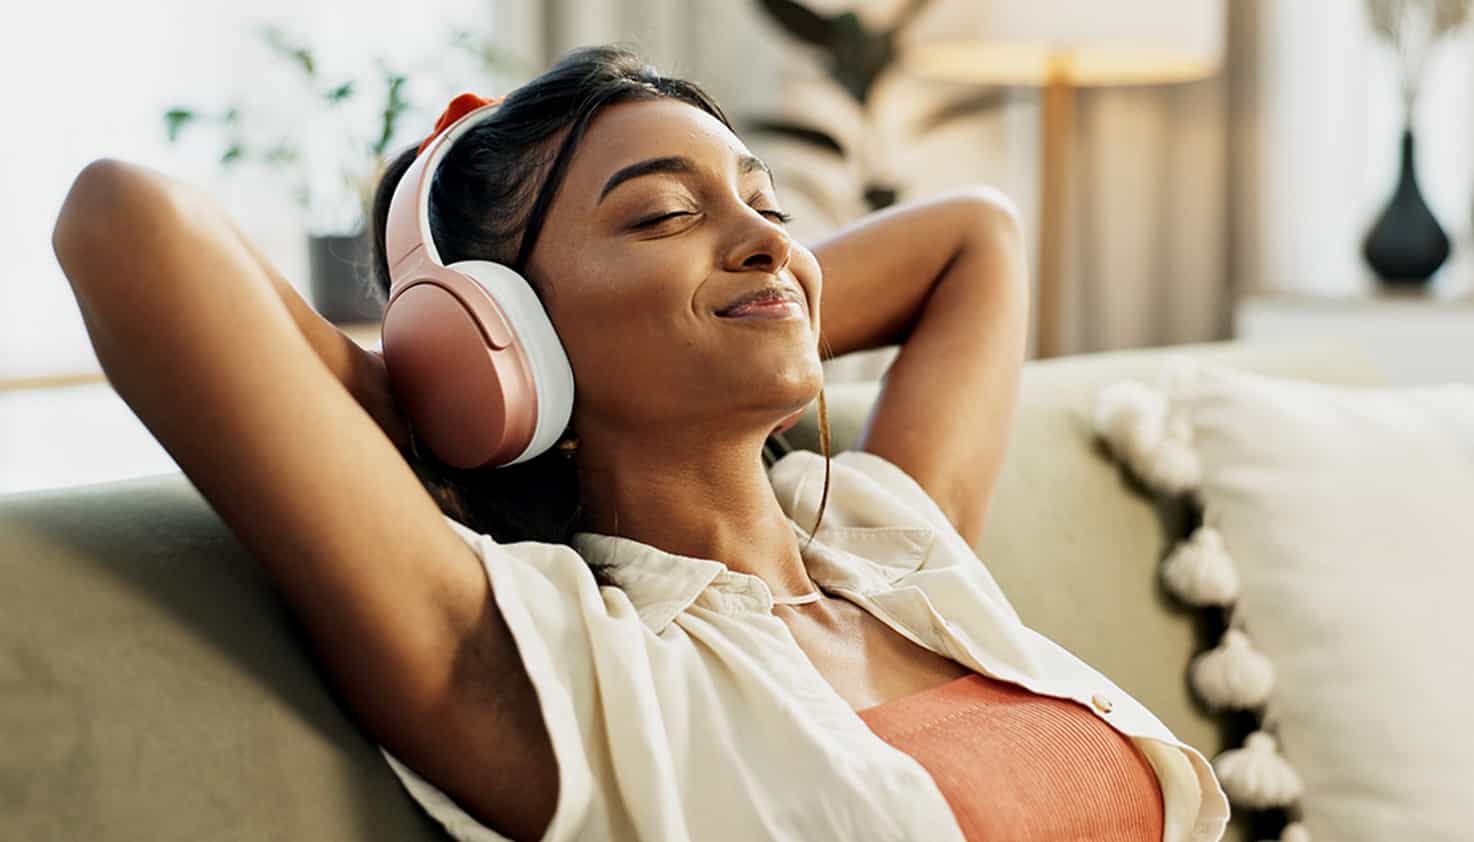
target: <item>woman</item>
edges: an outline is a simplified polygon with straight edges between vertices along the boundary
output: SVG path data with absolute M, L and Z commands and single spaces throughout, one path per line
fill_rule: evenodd
M 416 799 L 458 839 L 1217 840 L 1228 810 L 1207 762 L 1114 684 L 1023 624 L 974 553 L 1004 449 L 1024 350 L 1028 309 L 1023 234 L 1006 200 L 971 189 L 877 213 L 808 249 L 791 239 L 772 179 L 697 85 L 661 76 L 627 49 L 578 49 L 508 97 L 445 155 L 428 213 L 443 258 L 494 260 L 522 271 L 555 327 L 576 378 L 573 416 L 561 445 L 518 465 L 458 471 L 419 449 L 395 402 L 384 364 L 318 317 L 207 199 L 149 169 L 106 159 L 87 166 L 69 192 L 52 238 L 108 378 L 283 591 L 336 693 Z M 765 466 L 768 435 L 820 396 L 823 358 L 894 343 L 903 344 L 856 449 L 834 456 L 795 450 Z M 387 291 L 383 228 L 390 196 L 418 150 L 409 148 L 387 170 L 376 199 L 377 274 Z M 793 306 L 730 310 L 729 305 L 771 285 L 793 293 Z

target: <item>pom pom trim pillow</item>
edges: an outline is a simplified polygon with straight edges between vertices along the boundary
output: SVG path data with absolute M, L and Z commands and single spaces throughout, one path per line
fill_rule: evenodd
M 1163 561 L 1162 576 L 1168 589 L 1191 605 L 1223 607 L 1230 619 L 1222 641 L 1186 666 L 1193 688 L 1211 707 L 1257 711 L 1261 726 L 1243 744 L 1214 758 L 1215 769 L 1235 807 L 1285 810 L 1297 818 L 1280 839 L 1367 842 L 1394 839 L 1452 842 L 1474 838 L 1474 730 L 1466 713 L 1474 693 L 1474 415 L 1474 386 L 1457 384 L 1404 388 L 1335 385 L 1280 379 L 1177 357 L 1156 384 L 1118 383 L 1097 396 L 1094 428 L 1115 455 L 1159 495 L 1189 495 L 1201 512 L 1201 526 Z

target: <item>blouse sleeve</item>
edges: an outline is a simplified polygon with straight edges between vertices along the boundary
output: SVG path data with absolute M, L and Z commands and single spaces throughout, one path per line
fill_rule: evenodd
M 592 651 L 583 612 L 603 612 L 603 603 L 591 571 L 572 547 L 534 542 L 501 545 L 447 516 L 445 521 L 476 552 L 487 572 L 495 602 L 512 635 L 536 694 L 556 759 L 559 789 L 555 812 L 542 840 L 548 842 L 574 839 L 599 807 L 590 761 L 578 713 L 596 704 Z M 385 758 L 411 796 L 457 840 L 464 842 L 509 842 L 507 838 L 478 822 L 442 791 L 380 746 Z

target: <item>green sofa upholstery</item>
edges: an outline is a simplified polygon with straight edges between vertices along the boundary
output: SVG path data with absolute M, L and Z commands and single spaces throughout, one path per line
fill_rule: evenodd
M 331 696 L 308 651 L 305 637 L 254 561 L 181 472 L 88 486 L 0 496 L 0 773 L 0 840 L 429 840 L 446 838 L 405 793 L 377 750 Z M 1353 348 L 1320 342 L 1285 345 L 1229 342 L 1028 362 L 1010 445 L 979 553 L 1027 622 L 1095 666 L 1151 708 L 1180 737 L 1211 757 L 1235 741 L 1221 718 L 1196 705 L 1185 680 L 1184 665 L 1205 643 L 1201 617 L 1169 600 L 1158 583 L 1156 566 L 1189 524 L 1181 505 L 1152 503 L 1090 435 L 1091 402 L 1098 389 L 1123 377 L 1150 377 L 1170 354 L 1182 353 L 1270 374 L 1328 382 L 1377 383 L 1382 375 Z M 833 384 L 828 391 L 833 448 L 840 451 L 854 443 L 880 384 Z M 818 449 L 813 406 L 787 437 L 798 446 Z M 1239 818 L 1229 828 L 1232 842 L 1255 839 Z

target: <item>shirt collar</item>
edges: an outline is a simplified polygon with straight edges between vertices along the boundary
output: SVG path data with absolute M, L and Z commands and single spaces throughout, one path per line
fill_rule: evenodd
M 604 565 L 606 574 L 628 595 L 642 621 L 658 635 L 709 587 L 721 590 L 733 599 L 723 602 L 744 610 L 772 613 L 772 594 L 764 581 L 757 576 L 733 571 L 720 561 L 677 554 L 628 537 L 578 531 L 572 538 L 573 547 L 590 563 Z M 829 526 L 823 523 L 806 549 L 809 533 L 790 517 L 788 521 L 798 537 L 802 557 L 809 575 L 822 589 L 845 588 L 868 594 L 890 589 L 896 580 L 922 566 L 934 543 L 935 531 L 920 527 L 887 527 Z

